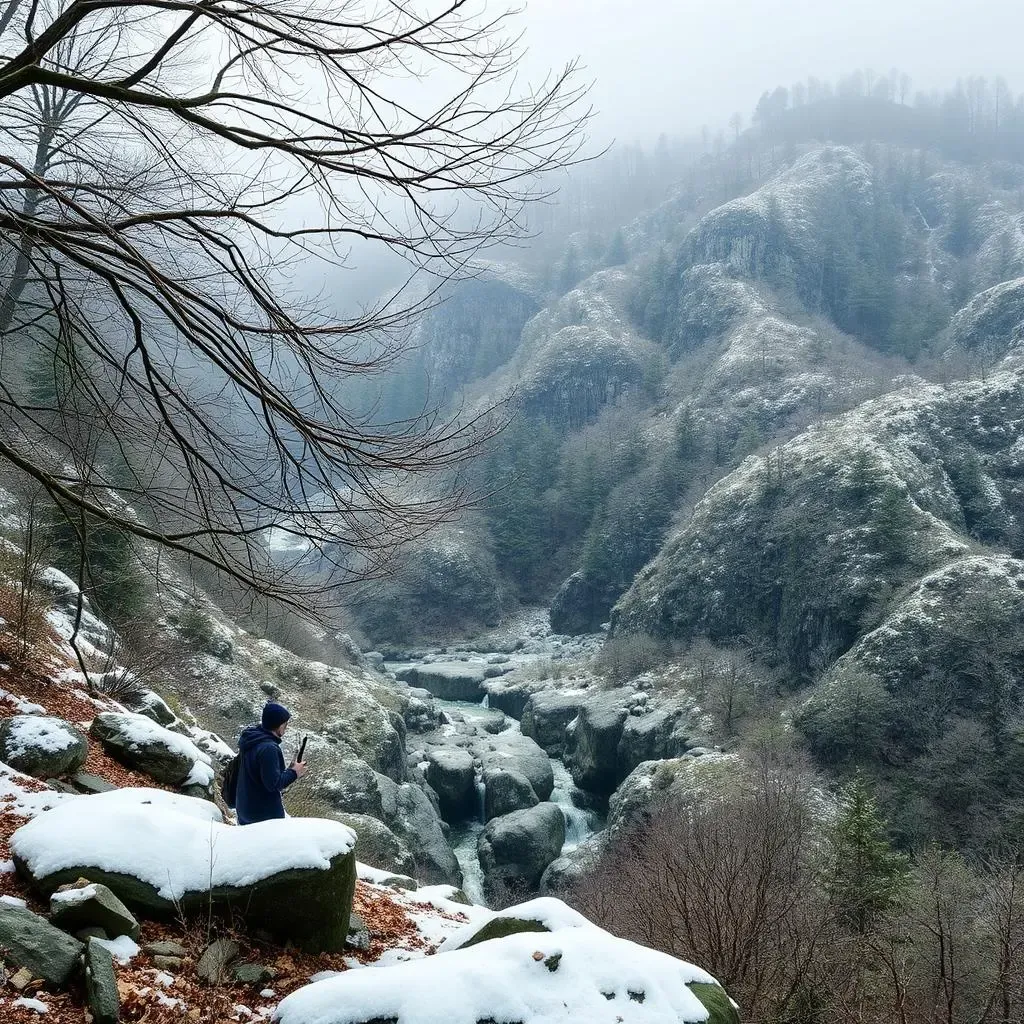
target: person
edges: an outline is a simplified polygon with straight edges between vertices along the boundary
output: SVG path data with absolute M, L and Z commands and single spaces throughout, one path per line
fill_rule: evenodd
M 282 704 L 271 701 L 263 708 L 260 725 L 249 726 L 242 731 L 238 744 L 239 760 L 235 806 L 239 825 L 244 825 L 286 816 L 281 792 L 306 773 L 306 762 L 294 761 L 286 769 L 281 745 L 291 714 Z

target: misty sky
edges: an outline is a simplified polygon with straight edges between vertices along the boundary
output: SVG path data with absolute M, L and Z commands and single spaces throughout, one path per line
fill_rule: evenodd
M 594 138 L 653 139 L 661 132 L 684 134 L 705 123 L 722 128 L 732 112 L 739 109 L 746 119 L 763 90 L 807 77 L 832 78 L 859 67 L 885 73 L 894 65 L 912 75 L 915 90 L 950 86 L 957 78 L 973 74 L 1004 75 L 1015 92 L 1024 90 L 1024 2 L 1018 0 L 666 0 L 524 0 L 530 76 L 579 54 L 595 82 L 591 97 L 601 116 L 595 125 Z

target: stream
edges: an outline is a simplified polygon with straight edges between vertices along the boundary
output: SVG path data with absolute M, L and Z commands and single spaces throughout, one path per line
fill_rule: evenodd
M 477 782 L 476 819 L 450 825 L 449 839 L 463 874 L 463 890 L 474 903 L 486 905 L 483 890 L 483 874 L 477 855 L 478 839 L 484 828 L 484 789 L 482 781 Z M 565 821 L 565 840 L 561 851 L 563 855 L 576 848 L 590 836 L 604 827 L 603 816 L 598 812 L 577 807 L 572 800 L 574 785 L 570 772 L 559 758 L 550 758 L 554 779 L 554 788 L 549 800 L 561 808 Z M 437 709 L 456 711 L 470 721 L 491 715 L 485 695 L 483 702 L 475 703 L 434 698 Z M 505 660 L 520 665 L 546 657 L 543 649 L 515 651 Z M 391 672 L 430 661 L 437 653 L 431 652 L 426 657 L 387 663 L 384 667 Z M 491 655 L 503 653 L 475 650 L 467 655 L 447 657 L 473 663 L 487 663 Z M 509 716 L 506 731 L 520 731 L 519 722 Z

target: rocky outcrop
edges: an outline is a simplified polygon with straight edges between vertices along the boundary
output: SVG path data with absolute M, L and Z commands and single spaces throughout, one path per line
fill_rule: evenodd
M 393 831 L 377 818 L 366 814 L 350 813 L 334 813 L 333 817 L 349 827 L 356 833 L 355 855 L 358 862 L 401 875 L 410 875 L 416 873 L 416 860 L 404 842 L 397 837 Z
M 1015 346 L 1024 343 L 1024 277 L 1001 283 L 977 295 L 952 318 L 951 325 L 951 341 L 968 349 L 989 348 L 1000 354 Z
M 597 631 L 606 619 L 617 594 L 609 590 L 607 586 L 581 569 L 568 577 L 559 588 L 552 601 L 550 619 L 552 630 L 559 634 L 578 635 Z
M 31 715 L 15 715 L 0 721 L 0 760 L 21 772 L 42 779 L 57 778 L 76 773 L 84 764 L 88 753 L 88 738 L 71 724 L 55 717 Z
M 741 763 L 736 754 L 709 753 L 699 755 L 687 754 L 677 758 L 646 761 L 636 767 L 610 797 L 607 822 L 607 835 L 612 836 L 632 825 L 644 821 L 660 801 L 669 801 L 675 806 L 685 806 L 723 792 L 740 775 Z
M 560 808 L 550 803 L 541 803 L 532 808 L 515 812 L 488 822 L 478 840 L 478 857 L 484 873 L 485 891 L 495 896 L 518 891 L 535 891 L 546 868 L 559 854 L 565 838 L 565 820 Z
M 577 716 L 586 698 L 586 691 L 553 689 L 534 692 L 527 700 L 523 709 L 520 725 L 523 734 L 533 739 L 552 757 L 561 757 L 564 751 L 567 727 Z
M 487 546 L 468 522 L 463 522 L 459 528 L 442 528 L 407 545 L 399 555 L 387 578 L 353 595 L 350 607 L 363 632 L 375 642 L 394 641 L 407 642 L 412 638 L 442 634 L 455 629 L 468 630 L 475 626 L 496 625 L 500 618 L 502 607 L 496 566 Z
M 758 637 L 784 659 L 796 679 L 808 679 L 850 648 L 861 633 L 865 616 L 881 598 L 968 552 L 968 531 L 1007 538 L 1020 526 L 1015 515 L 1013 455 L 1024 436 L 1024 390 L 1018 373 L 1004 372 L 986 380 L 943 388 L 920 385 L 870 402 L 788 442 L 767 458 L 751 458 L 705 493 L 688 522 L 639 575 L 612 612 L 612 634 L 645 633 L 684 641 L 702 634 L 717 642 L 731 642 L 741 635 Z

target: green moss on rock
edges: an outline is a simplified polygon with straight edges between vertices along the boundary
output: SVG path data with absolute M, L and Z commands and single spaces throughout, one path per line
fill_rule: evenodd
M 504 938 L 510 935 L 521 933 L 546 933 L 550 930 L 539 921 L 510 917 L 495 917 L 490 920 L 469 939 L 461 944 L 460 948 L 465 949 L 485 941 Z
M 722 987 L 712 984 L 694 982 L 687 987 L 696 996 L 709 1012 L 708 1024 L 740 1024 L 739 1015 L 728 995 Z

